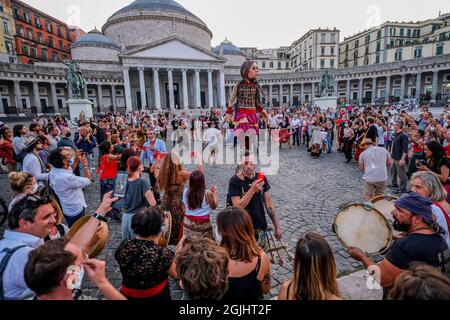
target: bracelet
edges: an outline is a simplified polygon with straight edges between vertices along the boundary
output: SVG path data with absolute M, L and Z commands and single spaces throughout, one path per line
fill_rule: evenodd
M 105 217 L 96 213 L 95 213 L 91 216 L 94 218 L 102 222 L 108 223 L 109 220 Z

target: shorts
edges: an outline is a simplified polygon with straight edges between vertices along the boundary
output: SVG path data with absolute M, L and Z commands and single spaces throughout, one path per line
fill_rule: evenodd
M 377 196 L 384 195 L 386 191 L 387 181 L 379 182 L 375 182 L 373 183 L 363 180 L 363 196 L 366 197 L 373 197 Z

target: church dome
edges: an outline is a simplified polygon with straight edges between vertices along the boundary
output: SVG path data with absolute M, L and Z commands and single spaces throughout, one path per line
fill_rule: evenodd
M 241 56 L 245 57 L 245 53 L 240 50 L 240 49 L 227 39 L 225 39 L 220 45 L 213 49 L 213 52 L 220 55 L 241 55 Z
M 103 47 L 120 50 L 120 47 L 116 44 L 109 38 L 102 34 L 102 32 L 95 28 L 95 29 L 89 32 L 85 35 L 73 43 L 72 48 L 79 47 Z
M 122 47 L 129 49 L 139 46 L 153 43 L 173 36 L 177 36 L 206 50 L 211 51 L 211 45 L 212 33 L 202 20 L 173 0 L 135 0 L 135 1 L 114 13 L 107 21 L 102 30 L 104 34 Z

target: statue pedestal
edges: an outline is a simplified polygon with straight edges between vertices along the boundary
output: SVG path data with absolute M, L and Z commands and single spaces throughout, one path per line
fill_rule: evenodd
M 74 122 L 78 120 L 81 113 L 82 112 L 83 112 L 86 118 L 92 118 L 93 116 L 93 110 L 92 106 L 93 104 L 90 100 L 84 99 L 71 99 L 66 102 L 68 103 L 69 109 L 69 113 L 70 119 L 73 123 Z
M 338 97 L 332 96 L 328 97 L 316 97 L 313 102 L 315 106 L 320 107 L 321 111 L 325 111 L 329 108 L 336 110 L 337 108 L 337 103 Z

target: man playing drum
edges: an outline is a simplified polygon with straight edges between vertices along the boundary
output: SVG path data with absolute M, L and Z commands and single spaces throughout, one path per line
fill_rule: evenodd
M 394 229 L 402 232 L 406 232 L 406 236 L 396 241 L 386 254 L 385 258 L 378 266 L 363 253 L 360 249 L 354 248 L 349 248 L 349 254 L 355 259 L 362 262 L 366 268 L 375 271 L 375 279 L 385 290 L 385 297 L 387 292 L 393 285 L 397 277 L 409 268 L 412 262 L 422 262 L 440 269 L 449 275 L 450 270 L 445 270 L 445 257 L 448 257 L 449 251 L 448 245 L 440 234 L 442 230 L 434 221 L 431 206 L 433 203 L 429 200 L 415 193 L 411 193 L 403 196 L 395 202 L 395 208 L 392 214 L 395 220 Z M 379 267 L 378 273 L 374 267 Z

